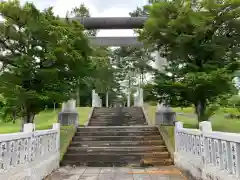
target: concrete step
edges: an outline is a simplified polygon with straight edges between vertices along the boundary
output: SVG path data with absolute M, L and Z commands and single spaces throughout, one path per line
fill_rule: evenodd
M 156 146 L 165 145 L 165 142 L 162 140 L 152 140 L 154 141 L 149 140 L 147 141 L 83 141 L 77 142 L 79 141 L 73 141 L 70 146 L 71 147 L 78 147 L 97 146 L 106 146 L 104 147 L 113 146 L 117 147 L 120 146 L 130 146 L 128 147 L 137 146 Z
M 132 119 L 137 120 L 144 119 L 144 117 L 142 116 L 126 115 L 113 115 L 115 116 L 111 115 L 107 115 L 109 114 L 104 115 L 100 115 L 96 113 L 97 114 L 94 114 L 90 117 L 97 119 L 119 119 L 117 120 L 126 119 L 126 120 L 129 119 L 127 120 Z
M 143 159 L 153 160 L 164 159 L 169 159 L 170 157 L 169 153 L 167 152 L 162 152 L 160 153 L 130 153 L 126 154 L 122 153 L 117 154 L 115 153 L 105 153 L 83 154 L 84 153 L 72 154 L 68 153 L 64 155 L 64 160 L 69 161 L 90 161 L 94 162 L 99 161 L 111 162 L 122 161 L 139 161 Z
M 147 121 L 144 120 L 125 120 L 111 119 L 101 119 L 103 120 L 97 119 L 93 119 L 92 117 L 91 122 L 100 123 L 112 123 L 110 122 L 117 123 L 143 123 Z
M 76 132 L 75 136 L 83 136 L 81 137 L 86 136 L 148 136 L 155 135 L 159 135 L 161 134 L 157 131 L 149 132 L 151 131 L 147 132 L 135 131 L 129 132 L 119 131 L 115 132 L 111 131 L 107 132 L 103 131 L 98 131 L 100 132 Z
M 102 121 L 94 120 L 90 120 L 90 123 L 95 124 L 121 124 L 119 125 L 115 125 L 117 126 L 121 126 L 122 124 L 122 126 L 135 125 L 147 125 L 147 122 L 145 121 L 119 121 L 115 120 L 109 121 Z M 126 125 L 123 124 L 128 124 Z M 99 125 L 94 125 L 97 126 Z
M 90 121 L 89 126 L 122 126 L 120 125 L 124 126 L 128 126 L 129 124 L 129 126 L 136 125 L 147 125 L 146 121 L 145 123 L 97 123 L 91 122 Z
M 113 132 L 111 131 L 116 132 L 120 131 L 123 132 L 123 131 L 127 132 L 131 131 L 130 132 L 134 131 L 147 132 L 158 131 L 157 127 L 153 126 L 124 126 L 108 127 L 103 127 L 95 126 L 97 127 L 91 126 L 87 126 L 89 127 L 79 127 L 77 128 L 77 132 Z
M 138 141 L 155 140 L 162 140 L 162 137 L 158 135 L 154 136 L 99 136 L 91 137 L 93 136 L 85 137 L 75 136 L 73 137 L 73 141 Z
M 171 159 L 158 159 L 156 160 L 145 160 L 145 162 L 143 161 L 118 161 L 114 162 L 98 161 L 93 162 L 91 161 L 76 161 L 78 160 L 72 161 L 62 161 L 60 165 L 63 166 L 69 165 L 72 166 L 83 166 L 100 167 L 125 167 L 129 166 L 134 167 L 154 166 L 168 166 L 173 165 L 173 160 Z
M 150 153 L 153 152 L 160 152 L 167 151 L 167 150 L 166 146 L 162 146 L 164 145 L 160 146 L 146 146 L 128 147 L 129 146 L 113 147 L 114 146 L 108 147 L 103 146 L 101 147 L 92 147 L 94 146 L 88 147 L 73 147 L 69 146 L 67 152 L 67 153 L 71 154 L 85 152 L 99 152 L 97 153 L 106 152 L 113 152 L 117 154 L 126 153 L 124 154 L 131 152 L 139 153 L 146 152 Z
M 111 166 L 134 166 L 138 167 L 143 165 L 150 166 L 155 166 L 153 165 L 161 166 L 172 165 L 173 163 L 168 152 L 164 141 L 157 128 L 153 126 L 148 126 L 142 110 L 141 108 L 95 108 L 88 127 L 78 127 L 75 135 L 60 165 L 91 166 L 98 166 L 102 167 Z
M 123 117 L 125 118 L 118 118 L 120 117 L 117 118 L 113 117 L 115 118 L 111 117 L 92 117 L 91 120 L 94 121 L 92 120 L 96 121 L 97 120 L 101 122 L 104 121 L 120 121 L 118 122 L 122 121 L 120 122 L 131 121 L 138 121 L 136 122 L 140 121 L 141 122 L 146 120 L 142 118 L 133 119 L 135 118 L 129 118 Z

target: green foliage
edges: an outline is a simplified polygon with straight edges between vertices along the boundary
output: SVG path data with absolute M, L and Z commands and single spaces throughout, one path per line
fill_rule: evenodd
M 2 53 L 0 57 L 0 61 L 4 63 L 0 77 L 0 90 L 6 101 L 6 106 L 10 108 L 10 111 L 24 118 L 25 122 L 32 122 L 35 115 L 43 109 L 45 104 L 51 101 L 58 103 L 69 99 L 72 95 L 76 86 L 78 77 L 85 77 L 87 73 L 84 67 L 88 67 L 90 62 L 88 58 L 92 50 L 88 47 L 88 41 L 83 32 L 82 26 L 78 23 L 74 21 L 73 22 L 63 21 L 54 16 L 51 8 L 41 12 L 31 3 L 27 3 L 21 7 L 19 1 L 15 0 L 16 1 L 0 2 L 0 13 L 5 18 L 6 22 L 0 26 L 0 45 Z
M 134 86 L 138 85 L 137 82 L 141 85 L 145 84 L 144 83 L 145 77 L 148 72 L 149 74 L 153 72 L 153 69 L 150 64 L 153 60 L 153 59 L 150 54 L 150 53 L 147 49 L 136 47 L 120 47 L 122 48 L 115 49 L 113 53 L 113 58 L 114 64 L 116 71 L 116 75 L 120 81 L 126 80 L 130 81 L 128 86 L 136 85 Z
M 157 1 L 145 8 L 150 17 L 146 23 L 143 31 L 140 32 L 140 39 L 144 42 L 147 47 L 150 46 L 161 52 L 161 56 L 167 59 L 168 63 L 164 73 L 158 72 L 155 77 L 155 93 L 159 96 L 168 98 L 170 103 L 178 101 L 182 104 L 194 104 L 199 121 L 206 120 L 217 108 L 216 101 L 223 95 L 231 93 L 233 89 L 232 79 L 234 73 L 239 67 L 239 62 L 240 22 L 239 18 L 240 14 L 240 1 L 236 0 L 229 0 L 219 3 L 213 0 L 196 1 L 180 0 L 175 1 Z
M 87 17 L 91 17 L 90 11 L 86 6 L 85 4 L 82 4 L 78 7 L 73 8 L 69 15 L 70 15 L 74 17 L 82 18 Z M 88 30 L 84 32 L 87 34 L 85 35 L 90 36 L 96 36 L 97 32 L 97 30 Z
M 233 106 L 233 107 L 237 108 L 237 109 L 240 113 L 240 95 L 235 95 L 231 97 L 230 102 Z
M 110 49 L 101 47 L 91 47 L 93 48 L 93 52 L 90 59 L 91 63 L 90 67 L 86 68 L 88 71 L 88 76 L 85 77 L 81 83 L 80 81 L 77 90 L 76 98 L 78 101 L 80 95 L 81 103 L 82 104 L 82 100 L 85 101 L 85 105 L 90 103 L 86 101 L 88 101 L 91 94 L 92 89 L 96 89 L 97 92 L 102 94 L 102 96 L 105 96 L 105 94 L 108 90 L 110 97 L 110 101 L 112 96 L 113 97 L 114 97 L 114 93 L 113 88 L 117 88 L 118 84 L 115 80 L 114 76 L 113 75 L 113 70 L 109 56 L 111 53 Z M 87 8 L 84 4 L 82 4 L 78 7 L 73 8 L 70 14 L 68 15 L 79 18 L 87 17 L 91 17 L 90 10 L 91 9 Z M 98 31 L 96 30 L 86 30 L 84 31 L 87 36 L 96 36 L 96 35 Z

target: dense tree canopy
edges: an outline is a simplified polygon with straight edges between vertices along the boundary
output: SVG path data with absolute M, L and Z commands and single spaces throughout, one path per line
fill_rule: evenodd
M 168 63 L 165 73 L 158 72 L 155 77 L 155 83 L 154 88 L 156 93 L 160 96 L 166 95 L 170 99 L 178 99 L 178 101 L 184 103 L 188 102 L 194 104 L 199 121 L 208 120 L 207 109 L 208 105 L 213 103 L 221 96 L 232 91 L 232 79 L 234 73 L 239 67 L 240 23 L 240 1 L 236 0 L 229 0 L 220 2 L 213 0 L 194 1 L 182 0 L 170 1 L 157 1 L 145 8 L 150 17 L 146 23 L 143 31 L 140 32 L 140 39 L 144 42 L 146 46 L 150 46 L 161 52 L 161 56 L 167 59 Z
M 100 92 L 102 97 L 103 97 L 105 93 L 109 92 L 112 96 L 110 97 L 115 97 L 114 95 L 113 88 L 116 88 L 118 85 L 113 75 L 113 70 L 110 59 L 111 51 L 110 49 L 102 47 L 92 47 L 93 52 L 89 58 L 91 62 L 91 66 L 85 69 L 88 71 L 87 77 L 86 75 L 83 79 L 83 77 L 79 77 L 79 82 L 77 88 L 76 98 L 78 106 L 83 105 L 90 105 L 92 100 L 88 97 L 91 97 L 92 89 L 95 89 L 99 94 Z M 82 4 L 78 7 L 76 7 L 72 9 L 72 11 L 66 16 L 73 17 L 91 17 L 90 10 L 91 9 L 87 8 L 84 4 Z M 84 33 L 88 36 L 96 36 L 97 32 L 97 30 L 85 30 Z
M 88 45 L 88 41 L 83 32 L 83 28 L 79 23 L 74 21 L 70 22 L 61 20 L 54 16 L 51 8 L 41 12 L 31 3 L 27 3 L 21 6 L 19 1 L 15 0 L 16 1 L 0 2 L 0 12 L 6 21 L 0 27 L 0 45 L 1 51 L 0 60 L 3 64 L 0 77 L 0 90 L 5 100 L 5 105 L 10 108 L 11 112 L 17 113 L 15 114 L 24 118 L 24 122 L 32 122 L 35 115 L 43 109 L 45 104 L 50 101 L 61 102 L 69 99 L 73 94 L 76 87 L 78 77 L 85 77 L 87 72 L 86 68 L 90 62 L 88 57 L 91 53 L 91 49 Z

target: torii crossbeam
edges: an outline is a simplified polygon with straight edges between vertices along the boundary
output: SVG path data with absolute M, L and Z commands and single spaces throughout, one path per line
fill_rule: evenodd
M 94 29 L 139 29 L 143 28 L 144 24 L 147 19 L 147 17 L 93 17 L 85 18 L 77 17 L 75 18 L 71 18 L 71 20 L 78 20 L 84 27 L 84 28 L 89 30 Z M 137 37 L 89 37 L 91 45 L 92 44 L 98 46 L 142 46 L 142 43 L 138 41 Z

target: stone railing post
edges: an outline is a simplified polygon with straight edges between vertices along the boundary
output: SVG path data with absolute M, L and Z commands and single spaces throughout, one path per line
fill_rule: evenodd
M 61 153 L 60 152 L 60 123 L 54 123 L 52 127 L 54 130 L 57 130 L 57 135 L 56 140 L 55 144 L 56 142 L 57 152 Z
M 27 146 L 28 148 L 28 153 L 27 151 L 28 156 L 28 160 L 26 161 L 31 161 L 34 155 L 32 152 L 33 138 L 35 137 L 33 137 L 35 129 L 35 124 L 29 123 L 25 124 L 24 123 L 23 132 L 29 133 L 32 133 L 31 137 L 28 142 Z
M 35 130 L 35 124 L 29 123 L 25 124 L 24 123 L 23 132 L 34 132 Z
M 143 102 L 144 104 L 143 99 L 143 89 L 141 87 L 139 90 L 139 106 L 143 106 Z
M 175 133 L 174 137 L 175 135 L 175 153 L 178 153 L 179 152 L 180 140 L 178 135 L 178 131 L 183 128 L 183 123 L 181 122 L 176 122 L 175 125 L 174 133 L 175 131 L 174 135 Z
M 102 100 L 99 96 L 99 107 L 102 107 Z
M 106 95 L 106 107 L 109 107 L 109 94 L 107 90 Z
M 92 107 L 96 107 L 96 95 L 95 90 L 92 90 Z
M 209 132 L 213 131 L 212 130 L 212 127 L 211 122 L 205 121 L 199 123 L 199 128 L 202 133 L 200 139 L 200 144 L 201 160 L 201 164 L 203 169 L 205 169 L 207 164 L 207 162 L 206 162 L 210 154 L 211 152 L 212 154 L 211 150 L 209 152 L 209 148 L 210 148 L 210 150 L 212 146 L 210 142 L 209 146 L 208 148 L 208 143 L 206 138 L 205 140 L 204 133 Z M 206 177 L 206 175 L 203 170 L 202 177 L 203 177 L 207 178 Z

